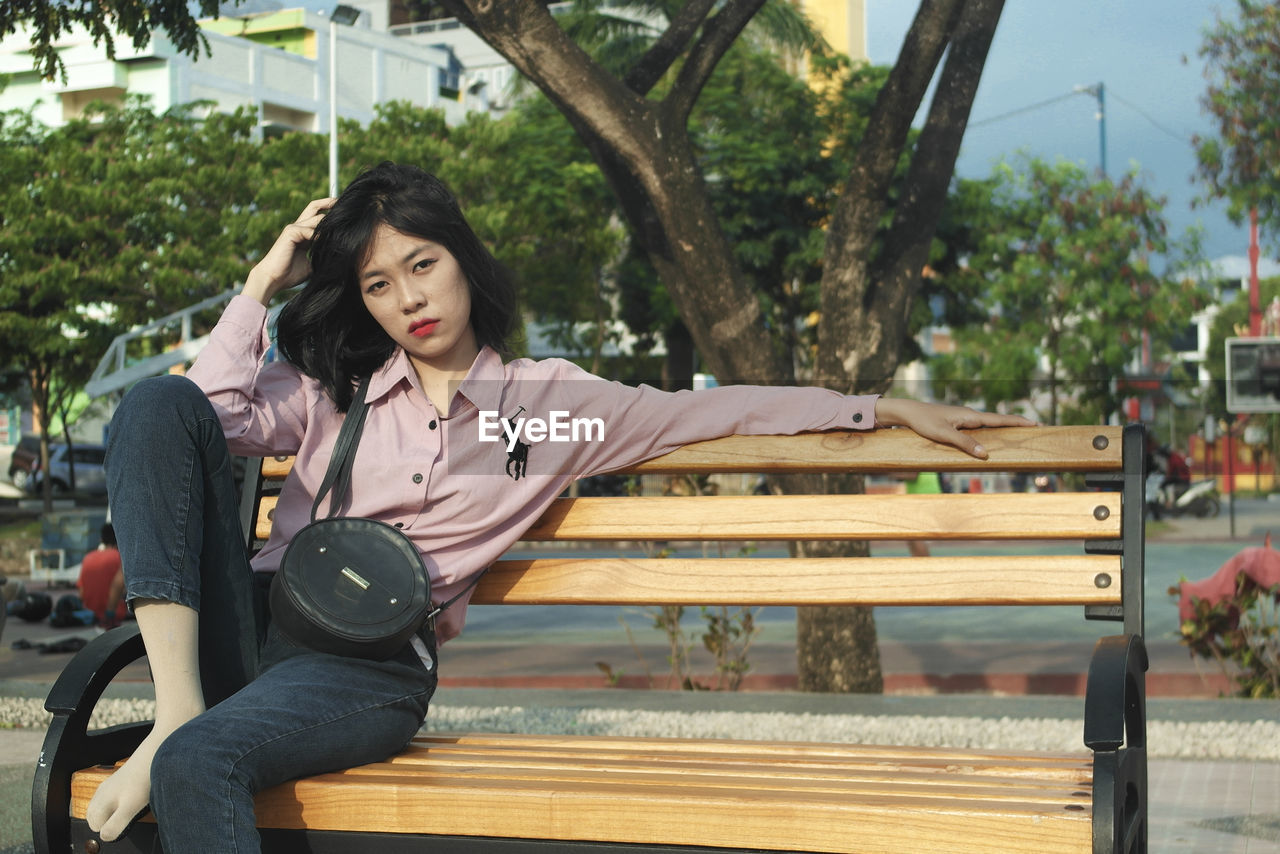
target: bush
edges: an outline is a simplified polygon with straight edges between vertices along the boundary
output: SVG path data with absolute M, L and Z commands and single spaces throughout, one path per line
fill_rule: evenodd
M 1194 654 L 1214 660 L 1239 687 L 1238 695 L 1251 698 L 1280 698 L 1280 585 L 1265 587 L 1255 581 L 1247 572 L 1241 571 L 1236 576 L 1234 594 L 1215 603 L 1198 597 L 1191 597 L 1193 616 L 1182 621 L 1180 628 L 1181 640 Z M 1181 583 L 1168 591 L 1174 595 L 1181 594 Z

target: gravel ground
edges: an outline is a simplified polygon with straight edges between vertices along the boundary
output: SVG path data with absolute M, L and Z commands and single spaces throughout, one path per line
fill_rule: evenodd
M 426 727 L 428 731 L 506 731 L 557 734 L 766 739 L 1024 750 L 1080 751 L 1082 726 L 1079 719 L 946 716 L 827 714 L 772 712 L 691 712 L 601 708 L 433 705 Z M 1149 757 L 1280 761 L 1280 722 L 1269 720 L 1237 721 L 1148 721 Z M 99 703 L 91 725 L 97 727 L 152 718 L 154 700 L 106 698 Z M 0 726 L 45 728 L 50 718 L 39 698 L 0 698 Z

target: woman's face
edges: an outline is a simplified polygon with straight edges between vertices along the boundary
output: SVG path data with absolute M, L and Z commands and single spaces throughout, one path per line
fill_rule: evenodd
M 468 282 L 454 256 L 443 246 L 430 240 L 401 232 L 381 223 L 373 235 L 367 260 L 357 272 L 357 283 L 367 310 L 392 339 L 404 349 L 416 364 L 443 371 L 465 371 L 469 369 L 479 350 L 470 321 L 471 301 Z

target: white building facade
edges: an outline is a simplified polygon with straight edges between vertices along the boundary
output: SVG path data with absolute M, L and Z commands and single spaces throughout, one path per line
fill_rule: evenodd
M 192 57 L 182 54 L 162 32 L 156 33 L 147 47 L 135 48 L 128 39 L 117 37 L 114 60 L 82 29 L 60 38 L 56 46 L 66 67 L 66 79 L 43 80 L 33 69 L 28 36 L 23 30 L 0 42 L 0 73 L 10 78 L 0 94 L 0 110 L 32 109 L 37 120 L 53 128 L 81 115 L 87 105 L 94 100 L 121 101 L 126 93 L 147 95 L 157 111 L 198 100 L 211 100 L 221 112 L 247 106 L 258 111 L 260 126 L 268 133 L 290 130 L 327 131 L 329 118 L 330 25 L 326 16 L 300 9 L 242 17 L 201 23 L 211 51 Z M 423 107 L 444 109 L 448 123 L 457 123 L 469 109 L 487 109 L 484 101 L 461 101 L 456 87 L 458 63 L 448 48 L 427 46 L 367 28 L 357 25 L 336 27 L 337 115 L 366 124 L 374 118 L 377 103 L 401 100 Z M 243 33 L 234 35 L 213 28 Z

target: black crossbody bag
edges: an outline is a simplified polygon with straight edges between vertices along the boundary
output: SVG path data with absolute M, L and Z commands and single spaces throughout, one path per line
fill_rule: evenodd
M 335 516 L 349 485 L 355 454 L 367 412 L 366 397 L 369 379 L 363 379 L 341 427 L 328 468 L 313 504 L 310 523 L 293 537 L 271 584 L 269 599 L 273 622 L 292 640 L 321 652 L 384 661 L 399 652 L 418 631 L 475 586 L 483 571 L 462 591 L 443 604 L 432 609 L 430 576 L 414 543 L 397 528 L 372 519 Z M 331 494 L 328 518 L 315 519 L 326 494 Z

